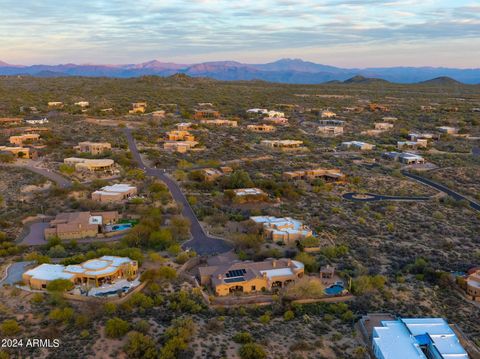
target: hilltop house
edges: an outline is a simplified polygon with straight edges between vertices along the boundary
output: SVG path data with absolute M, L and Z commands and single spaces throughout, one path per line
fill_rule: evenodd
M 138 275 L 138 263 L 127 257 L 105 256 L 96 259 L 92 259 L 79 264 L 66 266 L 58 264 L 42 264 L 23 273 L 22 278 L 24 283 L 29 287 L 36 290 L 46 289 L 48 284 L 53 281 L 59 279 L 63 279 L 71 281 L 75 285 L 84 285 L 88 287 L 98 287 L 107 284 L 112 284 L 121 279 L 134 280 Z
M 380 123 L 375 123 L 374 126 L 375 130 L 376 130 L 386 131 L 391 129 L 395 126 L 391 123 L 385 122 L 378 122 Z
M 57 217 L 50 222 L 48 228 L 44 229 L 44 235 L 46 239 L 53 237 L 58 237 L 63 240 L 79 239 L 83 238 L 96 237 L 100 232 L 102 226 L 118 222 L 119 218 L 119 215 L 117 211 L 113 211 L 109 212 L 83 212 L 61 213 L 56 216 Z
M 63 102 L 57 101 L 51 101 L 49 102 L 48 103 L 48 107 L 55 107 L 60 108 L 58 107 L 63 107 Z
M 12 126 L 21 124 L 22 120 L 22 118 L 0 118 L 0 125 L 3 126 Z
M 280 259 L 268 259 L 261 262 L 242 261 L 235 261 L 214 265 L 199 267 L 197 276 L 201 286 L 211 286 L 217 296 L 224 296 L 235 293 L 252 293 L 262 291 L 269 291 L 284 287 L 300 278 L 304 275 L 304 266 L 301 262 L 289 259 L 284 258 Z
M 276 125 L 287 125 L 288 123 L 288 119 L 284 117 L 267 117 L 262 120 L 272 123 Z
M 42 124 L 46 124 L 50 122 L 49 121 L 47 118 L 48 117 L 40 117 L 38 118 L 34 117 L 36 118 L 25 119 L 25 123 L 32 125 Z
M 167 151 L 182 153 L 185 153 L 195 147 L 199 143 L 196 141 L 167 141 L 163 143 L 163 148 Z
M 80 102 L 75 102 L 74 105 L 83 108 L 89 107 L 89 102 L 87 101 L 78 101 Z
M 184 122 L 176 124 L 177 130 L 181 131 L 185 131 L 190 129 L 192 125 L 192 123 L 190 122 Z
M 294 244 L 295 241 L 314 235 L 311 229 L 300 221 L 293 219 L 289 217 L 279 218 L 271 216 L 254 216 L 249 219 L 257 224 L 262 224 L 264 236 L 269 239 L 275 242 L 282 242 L 286 244 Z

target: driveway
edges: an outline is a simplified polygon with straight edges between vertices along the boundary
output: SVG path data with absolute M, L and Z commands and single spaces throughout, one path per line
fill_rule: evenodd
M 182 215 L 190 221 L 191 225 L 191 231 L 192 239 L 184 243 L 182 247 L 185 249 L 192 249 L 201 255 L 212 255 L 226 252 L 232 249 L 231 245 L 223 239 L 212 237 L 206 234 L 203 228 L 197 218 L 193 210 L 176 182 L 167 175 L 166 170 L 147 167 L 144 163 L 137 148 L 132 134 L 130 129 L 125 129 L 124 131 L 126 135 L 130 150 L 134 159 L 140 167 L 147 175 L 155 177 L 166 184 L 176 202 L 183 205 Z
M 39 162 L 29 161 L 24 161 L 7 165 L 11 166 L 23 168 L 40 175 L 56 183 L 59 187 L 64 188 L 68 188 L 72 186 L 72 182 L 66 178 L 55 172 L 51 170 L 43 168 L 37 166 Z
M 48 243 L 45 239 L 44 233 L 44 229 L 49 227 L 49 222 L 37 222 L 31 224 L 29 228 L 29 233 L 20 241 L 19 245 L 32 246 L 38 246 L 45 245 Z M 89 243 L 96 242 L 94 243 L 103 242 L 112 242 L 117 241 L 123 238 L 127 233 L 123 233 L 114 236 L 102 238 L 90 238 L 80 239 L 76 240 L 78 244 Z
M 25 271 L 26 271 L 28 266 L 34 263 L 31 261 L 27 261 L 23 262 L 14 262 L 8 267 L 7 271 L 7 275 L 5 279 L 1 281 L 0 280 L 0 285 L 7 284 L 12 285 L 22 280 L 22 276 Z
M 343 194 L 342 198 L 352 201 L 361 202 L 384 201 L 427 201 L 431 199 L 430 197 L 424 197 L 420 196 L 416 197 L 388 196 L 374 194 L 368 193 L 363 194 L 353 192 Z M 365 195 L 365 198 L 359 197 L 361 195 Z
M 456 192 L 443 185 L 429 179 L 411 173 L 406 171 L 402 171 L 402 174 L 405 176 L 415 180 L 440 191 L 445 193 L 457 201 L 464 201 L 468 202 L 471 208 L 477 211 L 480 211 L 480 204 L 479 204 Z

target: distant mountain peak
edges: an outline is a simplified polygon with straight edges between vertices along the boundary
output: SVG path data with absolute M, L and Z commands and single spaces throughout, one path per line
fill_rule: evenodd
M 421 84 L 438 85 L 462 85 L 462 83 L 450 77 L 446 76 L 441 76 L 425 81 L 421 82 Z
M 344 81 L 343 82 L 343 83 L 348 84 L 353 84 L 357 83 L 360 84 L 379 83 L 388 83 L 388 81 L 382 79 L 376 78 L 371 78 L 360 75 L 356 75 Z

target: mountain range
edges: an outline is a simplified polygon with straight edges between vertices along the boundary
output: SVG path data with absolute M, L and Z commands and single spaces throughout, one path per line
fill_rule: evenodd
M 0 75 L 28 75 L 42 77 L 82 76 L 93 77 L 113 77 L 124 78 L 153 75 L 162 76 L 170 76 L 176 74 L 183 74 L 193 77 L 207 77 L 219 80 L 259 80 L 282 83 L 305 84 L 315 84 L 328 82 L 347 81 L 359 83 L 361 78 L 376 79 L 398 83 L 416 83 L 444 77 L 466 84 L 480 84 L 480 68 L 466 69 L 435 67 L 343 68 L 319 64 L 298 59 L 282 59 L 274 62 L 263 64 L 248 64 L 232 61 L 226 61 L 206 62 L 194 64 L 180 64 L 155 60 L 138 64 L 110 65 L 88 64 L 30 65 L 31 66 L 13 65 L 0 61 Z

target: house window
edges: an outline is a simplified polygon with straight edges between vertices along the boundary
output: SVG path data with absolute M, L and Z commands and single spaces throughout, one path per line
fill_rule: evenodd
M 251 290 L 254 291 L 256 291 L 256 286 L 251 286 Z
M 46 288 L 47 285 L 46 284 L 42 284 L 42 288 Z

